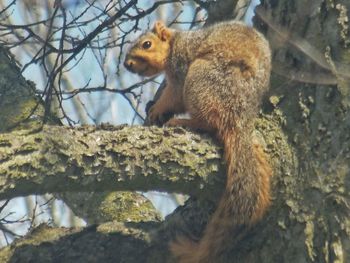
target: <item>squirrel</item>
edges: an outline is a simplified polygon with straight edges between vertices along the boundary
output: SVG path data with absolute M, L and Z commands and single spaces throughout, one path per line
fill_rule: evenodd
M 180 263 L 207 263 L 218 262 L 220 256 L 227 246 L 242 235 L 242 229 L 248 229 L 261 219 L 270 205 L 270 181 L 272 171 L 262 147 L 253 140 L 254 120 L 257 115 L 264 93 L 268 90 L 271 67 L 271 52 L 267 40 L 256 30 L 240 22 L 231 21 L 218 23 L 198 30 L 180 31 L 168 28 L 158 20 L 152 30 L 140 36 L 127 53 L 124 64 L 127 69 L 142 76 L 151 76 L 165 72 L 166 85 L 159 98 L 149 110 L 148 115 L 151 124 L 164 124 L 164 116 L 170 112 L 174 114 L 189 113 L 191 119 L 172 118 L 165 123 L 166 126 L 178 126 L 187 127 L 192 130 L 212 133 L 224 145 L 224 156 L 227 166 L 226 186 L 216 209 L 205 229 L 202 238 L 197 242 L 185 237 L 178 238 L 170 244 L 170 249 Z

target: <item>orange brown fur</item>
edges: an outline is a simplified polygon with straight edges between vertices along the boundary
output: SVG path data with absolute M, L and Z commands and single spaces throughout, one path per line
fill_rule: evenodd
M 270 179 L 272 172 L 261 146 L 252 142 L 252 135 L 254 120 L 258 112 L 262 97 L 268 88 L 271 64 L 269 45 L 262 35 L 251 28 L 237 22 L 224 22 L 201 30 L 180 32 L 172 30 L 157 22 L 152 31 L 141 36 L 127 54 L 125 64 L 128 69 L 141 75 L 150 75 L 165 72 L 167 84 L 160 97 L 149 111 L 149 118 L 152 123 L 163 123 L 163 115 L 169 112 L 176 113 L 188 112 L 192 116 L 190 120 L 172 118 L 165 124 L 169 126 L 183 126 L 213 133 L 224 146 L 224 155 L 227 165 L 227 184 L 217 208 L 206 228 L 202 239 L 197 243 L 185 238 L 178 239 L 170 245 L 171 250 L 181 263 L 215 263 L 232 239 L 239 240 L 242 234 L 240 229 L 250 227 L 262 218 L 270 204 Z M 145 45 L 145 41 L 152 41 L 151 46 Z

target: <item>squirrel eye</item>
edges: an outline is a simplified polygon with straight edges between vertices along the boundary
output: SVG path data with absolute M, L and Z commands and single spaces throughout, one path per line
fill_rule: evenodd
M 149 41 L 145 41 L 144 43 L 143 41 L 142 47 L 145 49 L 149 49 L 151 47 L 152 43 Z

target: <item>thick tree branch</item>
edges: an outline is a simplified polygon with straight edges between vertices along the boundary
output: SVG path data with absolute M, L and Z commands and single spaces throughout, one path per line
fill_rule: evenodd
M 73 263 L 98 262 L 121 262 L 138 263 L 143 262 L 147 263 L 158 262 L 163 262 L 169 254 L 165 248 L 167 243 L 163 243 L 163 251 L 161 252 L 152 247 L 150 243 L 151 230 L 158 225 L 156 222 L 137 224 L 132 223 L 126 224 L 114 222 L 79 229 L 52 228 L 42 225 L 33 231 L 26 239 L 18 240 L 14 246 L 8 246 L 0 251 L 0 262 L 34 262 L 38 263 L 57 262 Z
M 197 195 L 212 188 L 219 174 L 223 174 L 224 167 L 221 163 L 220 148 L 207 139 L 181 129 L 168 129 L 137 127 L 91 127 L 87 126 L 78 128 L 44 126 L 40 132 L 32 132 L 28 130 L 23 130 L 0 134 L 0 199 L 4 199 L 32 194 L 54 193 L 76 191 L 84 192 L 89 191 L 126 190 L 155 190 L 171 192 L 180 192 L 193 195 Z

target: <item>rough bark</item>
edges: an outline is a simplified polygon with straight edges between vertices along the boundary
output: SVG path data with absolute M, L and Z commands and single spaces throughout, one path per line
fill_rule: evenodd
M 92 226 L 83 229 L 75 229 L 53 228 L 42 225 L 31 232 L 28 238 L 16 241 L 12 246 L 8 246 L 1 250 L 0 257 L 0 262 L 22 262 L 34 262 L 38 263 L 57 262 L 73 263 L 74 262 L 136 262 L 164 262 L 157 254 L 154 248 L 151 247 L 149 241 L 151 238 L 152 230 L 157 224 L 152 222 L 148 223 L 124 223 L 111 222 Z
M 67 127 L 45 126 L 38 130 L 22 130 L 0 134 L 1 171 L 2 179 L 1 197 L 4 198 L 33 193 L 73 191 L 140 190 L 156 189 L 170 191 L 179 191 L 202 197 L 199 202 L 190 201 L 185 208 L 180 208 L 163 223 L 123 223 L 112 222 L 85 229 L 53 229 L 42 227 L 29 235 L 26 239 L 18 241 L 13 245 L 2 250 L 0 256 L 3 262 L 51 262 L 59 256 L 65 262 L 151 262 L 164 262 L 170 259 L 167 250 L 168 241 L 180 232 L 194 235 L 198 235 L 206 223 L 209 214 L 216 207 L 202 199 L 215 199 L 222 184 L 218 175 L 223 168 L 221 161 L 220 148 L 205 137 L 193 134 L 180 129 L 168 129 L 137 127 L 117 127 L 105 126 L 96 128 L 88 126 L 73 129 Z M 257 120 L 257 137 L 262 137 L 265 133 L 265 145 L 271 156 L 276 168 L 276 177 L 282 174 L 293 175 L 293 156 L 286 143 L 286 138 L 280 133 L 279 124 L 270 116 Z M 139 218 L 155 220 L 155 218 L 144 216 L 149 212 L 145 206 L 142 210 L 130 211 L 129 217 L 140 211 Z M 272 210 L 267 225 L 273 224 L 275 218 L 274 214 L 279 212 L 278 208 Z
M 221 162 L 220 148 L 212 143 L 210 139 L 188 132 L 181 128 L 171 129 L 165 129 L 154 127 L 122 127 L 102 126 L 98 127 L 86 126 L 75 128 L 60 126 L 43 126 L 39 131 L 23 130 L 0 134 L 0 156 L 1 160 L 0 169 L 1 178 L 0 187 L 0 198 L 5 199 L 32 194 L 56 193 L 82 191 L 141 190 L 154 190 L 170 192 L 181 192 L 186 194 L 195 195 L 206 192 L 212 192 L 213 185 L 219 174 L 224 174 L 224 167 Z
M 259 262 L 348 262 L 350 249 L 350 198 L 349 194 L 350 178 L 349 160 L 350 156 L 350 134 L 349 93 L 350 87 L 349 70 L 349 30 L 348 25 L 350 5 L 349 1 L 276 1 L 264 0 L 259 10 L 260 19 L 255 22 L 266 21 L 262 28 L 270 40 L 273 51 L 275 73 L 272 78 L 271 96 L 275 105 L 274 112 L 280 115 L 285 133 L 289 139 L 289 145 L 294 148 L 297 157 L 295 170 L 292 177 L 286 176 L 277 179 L 277 186 L 275 190 L 275 203 L 279 202 L 281 209 L 273 224 L 263 226 L 258 230 L 268 234 L 264 243 L 254 244 L 253 251 L 243 256 L 241 262 L 255 262 L 253 258 L 260 258 Z M 293 77 L 298 81 L 293 81 L 288 77 Z M 281 71 L 281 64 L 285 70 Z

